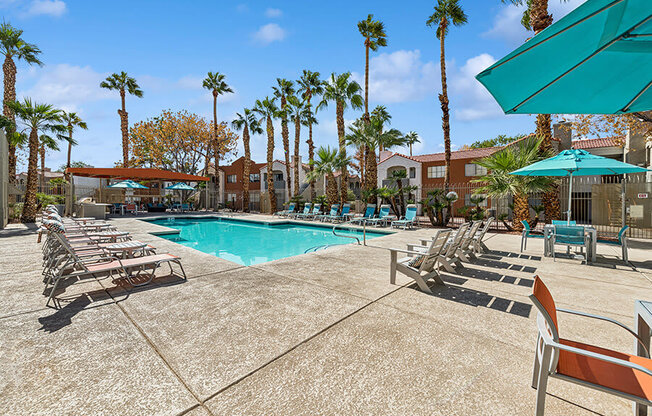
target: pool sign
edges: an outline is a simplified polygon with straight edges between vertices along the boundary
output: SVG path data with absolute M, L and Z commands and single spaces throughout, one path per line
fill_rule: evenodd
M 641 199 L 647 199 L 648 197 L 648 193 L 638 193 L 638 198 Z

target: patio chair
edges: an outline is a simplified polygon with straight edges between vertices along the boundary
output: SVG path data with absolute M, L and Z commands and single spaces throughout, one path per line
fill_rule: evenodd
M 528 222 L 524 220 L 521 220 L 521 223 L 523 226 L 521 243 L 520 252 L 527 248 L 527 238 L 544 238 L 544 235 L 536 232 L 532 230 Z
M 296 207 L 296 203 L 292 202 L 290 204 L 289 202 L 288 208 L 284 210 L 278 211 L 273 215 L 277 216 L 287 217 L 290 213 L 293 213 Z
M 456 263 L 465 262 L 469 263 L 473 260 L 477 259 L 473 251 L 472 243 L 475 235 L 478 231 L 482 224 L 482 220 L 478 220 L 472 222 L 467 232 L 463 235 L 461 240 L 460 245 L 455 254 L 455 256 L 459 261 L 452 260 Z
M 332 215 L 328 215 L 323 218 L 322 221 L 329 221 L 333 222 L 338 221 L 342 222 L 346 219 L 350 211 L 350 204 L 347 203 L 342 206 L 342 210 L 340 214 Z
M 386 225 L 389 218 L 393 218 L 390 214 L 390 204 L 382 204 L 378 213 L 377 217 L 366 219 L 367 223 L 376 226 L 376 227 L 381 224 Z
M 317 203 L 312 206 L 312 210 L 310 210 L 306 213 L 302 213 L 297 215 L 295 218 L 300 219 L 309 220 L 307 219 L 312 219 L 320 213 L 321 209 L 321 204 Z
M 578 226 L 555 225 L 555 232 L 548 237 L 552 240 L 549 243 L 552 250 L 553 262 L 556 258 L 556 255 L 554 245 L 563 245 L 567 247 L 567 253 L 570 253 L 570 247 L 580 247 L 582 254 L 586 248 L 588 255 L 590 244 L 589 240 L 590 238 L 585 232 L 584 227 Z M 590 256 L 586 255 L 586 261 L 588 262 Z
M 358 215 L 354 217 L 349 221 L 353 224 L 362 224 L 374 216 L 376 208 L 376 204 L 367 204 L 364 214 L 356 214 Z
M 315 215 L 311 219 L 322 221 L 324 221 L 325 218 L 330 217 L 336 217 L 339 210 L 340 204 L 332 204 L 330 210 L 331 211 L 327 214 L 323 214 Z
M 390 283 L 395 284 L 397 271 L 415 280 L 419 288 L 423 291 L 429 293 L 433 293 L 427 283 L 429 279 L 434 280 L 436 284 L 445 285 L 440 275 L 437 267 L 437 263 L 449 237 L 450 230 L 438 230 L 426 251 L 414 251 L 398 249 L 390 249 L 391 260 L 390 263 Z M 398 253 L 404 253 L 414 256 L 398 259 Z
M 555 225 L 573 225 L 573 226 L 577 225 L 575 220 L 569 222 L 564 220 L 552 220 L 552 224 Z
M 416 204 L 409 204 L 406 208 L 406 212 L 404 216 L 397 220 L 391 221 L 391 228 L 397 227 L 401 227 L 402 226 L 405 231 L 408 227 L 411 228 L 417 223 L 417 208 Z
M 480 228 L 472 240 L 472 246 L 473 250 L 476 254 L 480 254 L 489 251 L 489 249 L 483 241 L 484 238 L 491 224 L 494 220 L 494 217 L 491 217 L 486 220 L 484 227 Z
M 292 212 L 288 213 L 288 217 L 291 218 L 296 218 L 302 215 L 306 215 L 310 213 L 312 208 L 312 204 L 310 203 L 306 203 L 302 212 Z
M 652 362 L 649 358 L 649 351 L 646 357 L 641 357 L 571 340 L 561 338 L 557 317 L 558 312 L 566 313 L 608 322 L 619 326 L 634 336 L 639 343 L 645 347 L 643 340 L 639 338 L 635 332 L 623 324 L 610 318 L 564 309 L 557 308 L 551 293 L 539 277 L 535 275 L 533 293 L 529 297 L 538 311 L 537 317 L 538 335 L 536 343 L 532 387 L 537 390 L 535 416 L 544 416 L 547 382 L 549 377 L 560 379 L 624 398 L 646 406 L 652 405 Z
M 625 263 L 628 263 L 628 246 L 626 232 L 629 227 L 630 226 L 626 226 L 622 227 L 617 236 L 617 240 L 602 239 L 598 238 L 596 242 L 613 246 L 620 246 L 622 251 L 622 258 Z
M 126 204 L 125 211 L 127 213 L 132 213 L 135 215 L 137 215 L 138 211 L 137 206 L 136 204 Z
M 457 253 L 463 238 L 468 230 L 470 223 L 463 223 L 458 229 L 454 236 L 450 236 L 446 246 L 438 258 L 438 263 L 451 273 L 455 273 L 455 266 L 458 265 L 463 267 Z

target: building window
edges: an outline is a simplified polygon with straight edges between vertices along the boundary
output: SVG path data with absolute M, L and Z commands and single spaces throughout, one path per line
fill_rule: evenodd
M 236 183 L 237 179 L 237 175 L 233 174 L 231 175 L 227 175 L 227 183 Z
M 237 194 L 235 193 L 228 193 L 227 196 L 227 202 L 232 202 L 236 200 L 237 198 Z
M 443 166 L 429 166 L 427 172 L 428 179 L 429 178 L 443 178 L 445 175 L 445 166 L 441 165 Z
M 468 163 L 470 164 L 465 164 L 465 176 L 469 177 L 470 176 L 483 176 L 487 174 L 487 170 L 483 167 L 473 163 Z
M 416 168 L 414 167 L 410 167 L 409 170 L 409 178 L 411 179 L 415 179 L 416 177 Z
M 274 173 L 274 181 L 283 181 L 283 174 L 281 173 Z
M 256 202 L 254 203 L 260 202 L 260 193 L 256 192 L 251 192 L 250 195 L 250 202 Z
M 258 173 L 251 173 L 249 176 L 250 183 L 251 182 L 260 182 L 260 174 Z

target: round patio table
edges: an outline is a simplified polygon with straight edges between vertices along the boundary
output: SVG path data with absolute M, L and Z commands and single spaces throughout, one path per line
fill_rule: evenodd
M 138 241 L 125 241 L 127 242 L 116 243 L 105 247 L 105 249 L 111 253 L 118 254 L 123 258 L 131 258 L 136 257 L 137 252 L 142 254 L 140 255 L 144 255 L 151 250 L 147 250 L 148 244 Z

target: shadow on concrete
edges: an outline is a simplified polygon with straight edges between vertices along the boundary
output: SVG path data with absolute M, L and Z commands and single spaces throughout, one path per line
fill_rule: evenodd
M 498 269 L 508 270 L 519 271 L 527 273 L 535 273 L 537 269 L 536 267 L 522 265 L 518 264 L 510 263 L 506 261 L 499 259 L 489 257 L 485 256 L 482 256 L 473 262 L 473 264 Z
M 472 268 L 465 264 L 465 267 L 456 269 L 457 274 L 465 277 L 488 281 L 492 281 L 527 287 L 533 287 L 534 279 L 525 278 L 521 278 L 504 274 L 497 272 L 490 271 Z M 510 266 L 509 270 L 513 270 Z M 537 269 L 533 268 L 533 271 Z
M 37 232 L 39 227 L 34 223 L 26 223 L 19 227 L 12 227 L 0 230 L 0 238 L 8 237 L 25 236 L 29 235 L 33 235 Z

